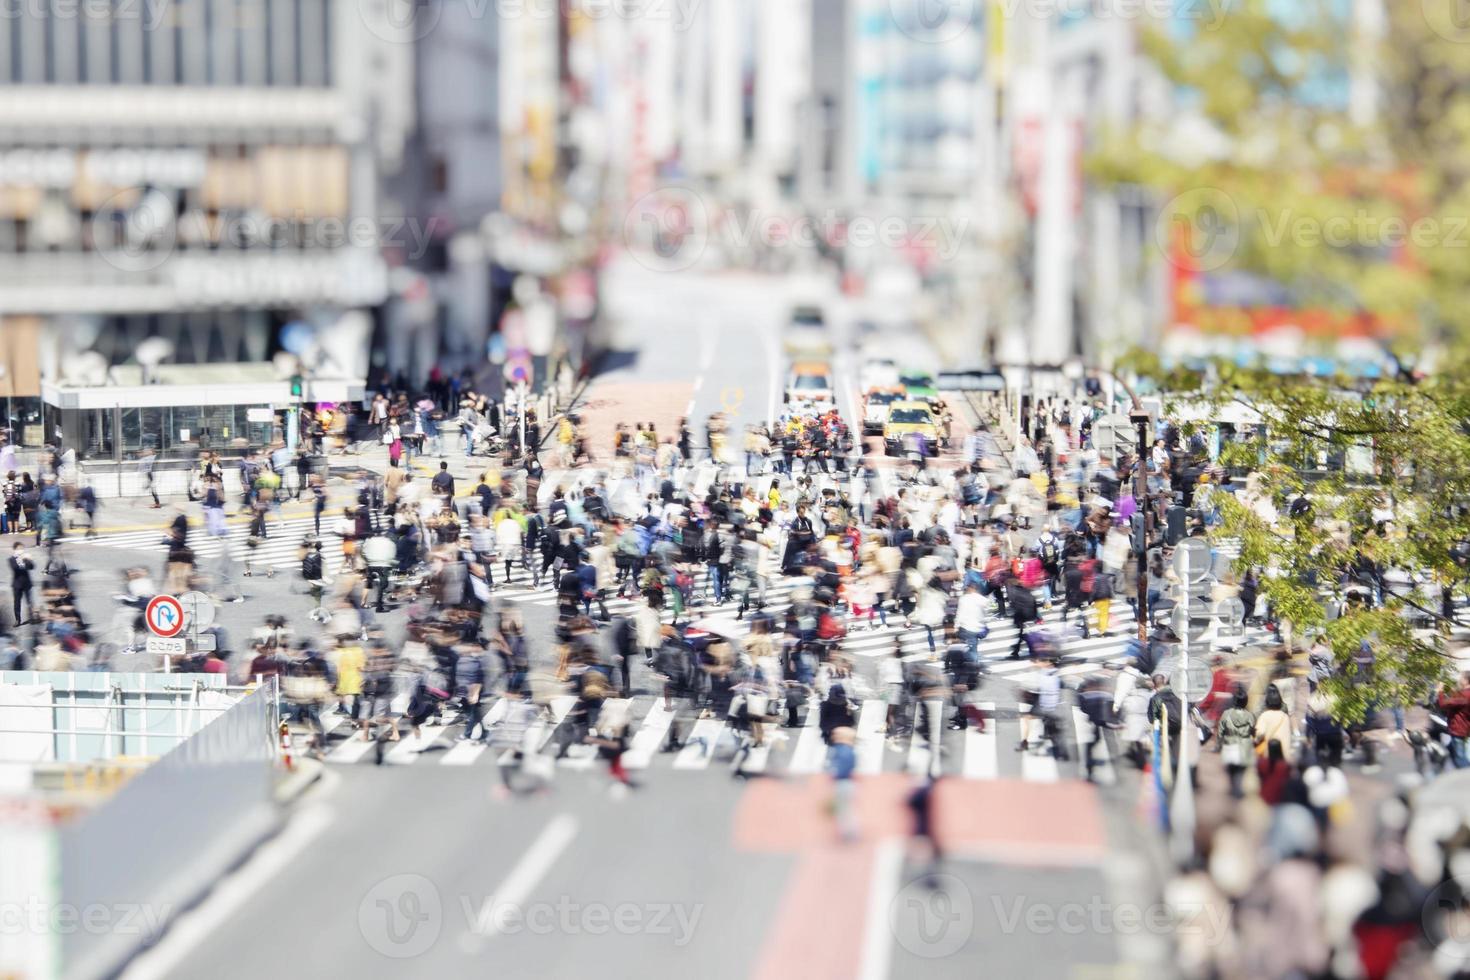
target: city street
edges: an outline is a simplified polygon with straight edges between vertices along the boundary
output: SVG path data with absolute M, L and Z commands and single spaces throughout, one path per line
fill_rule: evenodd
M 838 844 L 827 811 L 831 789 L 813 701 L 800 727 L 774 729 L 769 745 L 737 758 L 737 736 L 725 718 L 702 718 L 678 702 L 665 711 L 656 677 L 636 662 L 628 767 L 639 788 L 614 786 L 590 747 L 576 746 L 559 762 L 545 756 L 547 784 L 529 797 L 507 795 L 499 773 L 515 761 L 504 747 L 459 741 L 458 713 L 449 711 L 387 749 L 382 761 L 340 714 L 328 713 L 324 778 L 295 805 L 288 828 L 236 874 L 243 884 L 206 899 L 128 974 L 183 977 L 278 967 L 285 949 L 296 970 L 379 976 L 495 968 L 513 975 L 591 973 L 628 977 L 691 968 L 714 977 L 972 975 L 977 956 L 1009 976 L 1023 974 L 1065 931 L 1074 976 L 1153 970 L 1168 956 L 1170 939 L 1147 827 L 1159 805 L 1150 777 L 1124 758 L 1114 731 L 1097 748 L 1096 783 L 1085 783 L 1082 751 L 1092 728 L 1077 707 L 1057 737 L 1060 754 L 1021 749 L 1022 697 L 1041 672 L 1026 659 L 1011 659 L 1017 631 L 1008 620 L 994 619 L 979 649 L 988 674 L 976 702 L 990 719 L 986 730 L 942 730 L 937 761 L 923 733 L 886 737 L 877 663 L 899 647 L 908 662 L 931 656 L 924 630 L 854 624 L 840 646 L 854 663 L 861 840 Z M 629 265 L 609 289 L 621 353 L 573 407 L 602 451 L 617 420 L 642 419 L 670 432 L 679 419 L 725 410 L 739 424 L 762 422 L 779 401 L 780 324 L 790 299 L 775 281 L 657 274 Z M 300 541 L 313 529 L 306 505 L 289 501 L 252 558 L 257 575 L 238 577 L 246 549 L 243 523 L 232 524 L 227 553 L 245 601 L 221 603 L 218 620 L 238 651 L 268 611 L 304 624 L 311 604 L 298 579 Z M 73 535 L 63 547 L 88 615 L 106 620 L 108 585 L 135 563 L 160 564 L 164 514 L 121 504 L 93 542 Z M 520 572 L 493 592 L 495 604 L 522 612 L 536 667 L 550 671 L 556 595 L 530 587 Z M 1127 661 L 1132 611 L 1120 601 L 1109 635 L 1067 640 L 1064 684 Z M 929 771 L 938 774 L 936 830 L 946 858 L 931 878 L 922 846 L 910 847 L 906 794 Z M 538 744 L 554 747 L 571 697 L 554 699 Z M 791 581 L 776 582 L 766 610 L 779 619 L 791 602 Z M 856 390 L 849 351 L 833 358 L 839 390 Z M 477 466 L 451 450 L 447 456 L 465 494 Z M 380 617 L 391 643 L 401 643 L 404 609 Z M 897 469 L 878 469 L 881 496 L 898 492 Z M 746 630 L 728 607 L 698 611 Z M 217 544 L 197 547 L 205 567 L 221 560 Z M 1408 764 L 1401 754 L 1390 759 L 1384 783 Z M 632 614 L 633 601 L 611 600 L 613 615 Z M 490 721 L 506 715 L 508 698 L 491 703 Z M 344 480 L 332 500 L 350 504 L 351 484 Z M 1060 631 L 1060 603 L 1044 619 Z M 341 467 L 374 466 L 372 454 Z M 552 470 L 542 496 L 563 478 Z
M 33 3 L 0 12 L 0 829 L 0 980 L 229 980 L 264 977 L 801 980 L 1470 980 L 1470 279 L 1465 262 L 1470 34 L 1461 1 L 952 3 L 929 0 L 193 0 Z

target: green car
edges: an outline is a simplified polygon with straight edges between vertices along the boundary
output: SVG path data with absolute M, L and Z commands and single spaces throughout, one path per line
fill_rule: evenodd
M 905 372 L 900 375 L 899 382 L 905 389 L 908 400 L 931 400 L 937 398 L 938 394 L 932 375 L 918 372 Z

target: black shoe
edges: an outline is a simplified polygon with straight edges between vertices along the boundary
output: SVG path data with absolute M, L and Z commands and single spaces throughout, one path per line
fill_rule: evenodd
M 1016 751 L 1020 752 L 1024 752 L 1028 750 L 1028 743 L 1026 740 L 1022 740 L 1016 747 Z

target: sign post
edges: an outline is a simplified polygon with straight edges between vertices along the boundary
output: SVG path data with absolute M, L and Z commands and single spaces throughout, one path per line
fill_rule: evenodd
M 177 598 L 169 595 L 157 595 L 150 600 L 145 608 L 145 623 L 154 637 L 172 641 L 184 628 L 184 614 L 182 606 Z M 151 652 L 158 652 L 163 656 L 164 672 L 171 672 L 170 650 L 155 648 L 151 638 L 146 648 Z M 184 642 L 180 638 L 179 645 Z
M 1176 675 L 1182 714 L 1178 766 L 1170 815 L 1175 857 L 1182 862 L 1189 859 L 1194 849 L 1195 811 L 1190 759 L 1191 745 L 1196 744 L 1191 715 L 1190 691 L 1193 687 L 1190 660 L 1190 646 L 1206 638 L 1214 613 L 1207 599 L 1214 585 L 1212 550 L 1205 539 L 1196 537 L 1181 540 L 1174 551 L 1173 564 L 1180 581 L 1180 598 L 1175 615 L 1176 630 L 1180 639 L 1180 665 Z

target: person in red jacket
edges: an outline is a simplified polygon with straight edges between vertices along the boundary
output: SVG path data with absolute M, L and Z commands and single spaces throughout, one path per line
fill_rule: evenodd
M 1438 700 L 1438 707 L 1446 719 L 1449 734 L 1451 738 L 1451 756 L 1454 766 L 1459 769 L 1470 768 L 1470 671 L 1462 673 L 1460 680 L 1460 689 L 1452 694 L 1441 691 Z

